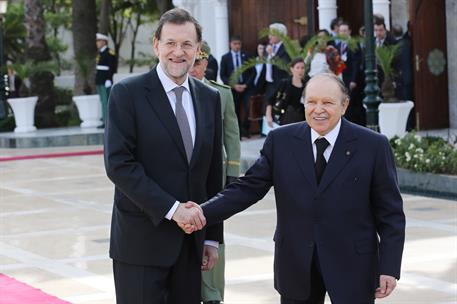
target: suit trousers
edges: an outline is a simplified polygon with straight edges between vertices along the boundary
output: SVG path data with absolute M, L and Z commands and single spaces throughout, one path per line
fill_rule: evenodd
M 170 267 L 162 267 L 138 265 L 127 264 L 113 259 L 113 269 L 116 293 L 116 304 L 123 304 L 200 304 L 201 261 L 198 260 L 194 237 L 190 235 L 185 235 L 180 254 L 175 264 Z
M 324 304 L 326 291 L 326 288 L 322 277 L 321 270 L 319 263 L 318 255 L 316 249 L 314 249 L 311 267 L 310 290 L 310 294 L 307 300 L 297 300 L 291 299 L 281 296 L 281 304 Z

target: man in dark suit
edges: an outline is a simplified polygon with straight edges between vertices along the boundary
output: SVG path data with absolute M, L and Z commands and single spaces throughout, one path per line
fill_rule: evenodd
M 269 40 L 269 44 L 266 49 L 267 55 L 267 59 L 271 61 L 276 61 L 280 62 L 285 65 L 289 63 L 291 59 L 287 53 L 283 44 L 281 36 L 278 34 L 287 35 L 287 29 L 285 25 L 280 23 L 274 23 L 269 26 L 270 31 Z M 265 81 L 266 79 L 265 100 L 266 102 L 265 107 L 271 99 L 275 97 L 280 81 L 285 78 L 289 77 L 288 72 L 279 68 L 276 65 L 268 63 L 270 64 L 266 64 Z
M 349 122 L 342 117 L 348 105 L 347 89 L 339 78 L 332 74 L 319 74 L 309 81 L 305 90 L 305 106 L 306 122 L 288 125 L 271 131 L 265 141 L 260 157 L 244 176 L 202 206 L 207 223 L 217 223 L 247 208 L 262 198 L 274 185 L 277 213 L 277 225 L 274 237 L 275 243 L 275 287 L 281 295 L 281 304 L 323 304 L 327 291 L 332 303 L 352 304 L 357 303 L 374 303 L 374 299 L 388 296 L 396 286 L 396 281 L 399 277 L 405 233 L 405 220 L 400 192 L 397 183 L 396 170 L 390 145 L 386 137 L 370 130 Z
M 154 49 L 160 63 L 150 72 L 123 80 L 114 86 L 109 101 L 109 112 L 105 137 L 105 163 L 107 174 L 115 186 L 110 245 L 110 256 L 113 260 L 113 266 L 117 303 L 171 304 L 200 303 L 201 270 L 209 270 L 216 263 L 218 242 L 222 239 L 221 224 L 212 226 L 194 235 L 185 235 L 175 222 L 192 222 L 195 227 L 201 228 L 205 222 L 198 205 L 184 202 L 193 201 L 203 202 L 222 189 L 221 113 L 219 93 L 200 82 L 188 77 L 188 71 L 193 64 L 201 43 L 201 26 L 186 10 L 174 9 L 162 15 L 153 40 Z
M 338 40 L 335 46 L 347 67 L 343 70 L 342 77 L 346 87 L 349 90 L 350 100 L 345 116 L 349 121 L 365 126 L 366 125 L 365 110 L 362 101 L 363 88 L 361 86 L 361 63 L 362 57 L 360 48 L 358 46 L 354 49 L 350 49 L 348 41 Z M 338 27 L 340 36 L 351 40 L 351 29 L 349 23 L 342 21 Z
M 397 43 L 397 41 L 392 34 L 388 31 L 387 31 L 384 19 L 379 18 L 375 18 L 374 24 L 375 42 L 376 48 L 384 46 L 388 46 L 393 45 Z M 378 66 L 377 70 L 378 72 L 378 85 L 381 89 L 384 79 L 384 74 L 382 69 Z M 396 69 L 396 63 L 394 63 L 394 69 Z
M 237 80 L 235 84 L 231 85 L 230 80 L 232 74 L 244 64 L 249 58 L 248 54 L 241 50 L 242 46 L 241 38 L 237 36 L 232 36 L 230 39 L 230 51 L 221 57 L 220 68 L 220 76 L 223 83 L 232 87 L 233 98 L 235 103 L 235 109 L 237 116 L 241 135 L 245 135 L 247 131 L 242 128 L 243 124 L 243 119 L 241 116 L 241 107 L 248 103 L 247 88 L 247 80 L 249 79 L 249 75 L 248 71 L 244 72 Z

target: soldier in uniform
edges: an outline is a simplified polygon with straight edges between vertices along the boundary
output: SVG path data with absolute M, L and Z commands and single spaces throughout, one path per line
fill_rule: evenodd
M 226 185 L 236 180 L 240 172 L 240 140 L 238 122 L 234 106 L 234 101 L 230 87 L 205 78 L 205 72 L 208 65 L 208 58 L 211 50 L 205 40 L 202 44 L 200 53 L 196 57 L 193 67 L 189 70 L 189 74 L 219 91 L 221 99 L 221 105 L 223 133 L 222 140 L 224 156 L 224 168 L 223 172 L 224 184 Z M 223 301 L 224 293 L 224 284 L 225 257 L 224 243 L 219 243 L 219 258 L 217 264 L 212 270 L 203 272 L 202 277 L 201 296 L 204 304 L 218 304 Z
M 108 47 L 108 36 L 97 32 L 96 37 L 96 44 L 99 51 L 96 62 L 97 62 L 96 69 L 96 85 L 97 93 L 99 94 L 102 108 L 102 112 L 103 124 L 98 128 L 103 128 L 106 121 L 107 108 L 107 104 L 110 91 L 111 87 L 113 83 L 113 74 L 117 72 L 116 56 L 114 51 Z

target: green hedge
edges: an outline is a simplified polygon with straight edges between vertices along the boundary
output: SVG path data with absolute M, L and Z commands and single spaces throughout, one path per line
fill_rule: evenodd
M 444 139 L 436 137 L 420 137 L 414 133 L 410 133 L 402 138 L 395 137 L 390 140 L 394 153 L 397 165 L 399 167 L 418 172 L 428 172 L 433 173 L 457 175 L 457 151 L 455 147 L 444 140 Z

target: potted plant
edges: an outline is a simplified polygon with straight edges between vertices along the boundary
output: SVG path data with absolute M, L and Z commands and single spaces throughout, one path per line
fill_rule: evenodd
M 19 97 L 15 98 L 8 98 L 7 101 L 13 110 L 16 127 L 13 132 L 19 133 L 30 132 L 36 130 L 35 123 L 35 108 L 38 100 L 38 96 L 30 96 L 31 93 L 30 88 L 30 76 L 38 72 L 54 70 L 54 65 L 49 62 L 42 62 L 35 64 L 31 61 L 27 61 L 22 64 L 14 64 L 8 68 L 13 68 L 18 78 L 22 79 L 22 82 L 18 92 Z
M 101 105 L 99 97 L 100 98 L 98 94 L 92 94 L 92 89 L 89 83 L 89 81 L 91 70 L 91 62 L 87 57 L 83 56 L 79 56 L 75 57 L 77 64 L 83 78 L 83 93 L 86 95 L 74 96 L 73 98 L 78 110 L 79 116 L 82 122 L 80 123 L 81 128 L 92 128 L 100 126 L 102 123 L 101 119 L 102 115 Z
M 381 91 L 383 95 L 383 101 L 379 106 L 379 120 L 380 132 L 390 138 L 396 136 L 403 137 L 406 133 L 406 127 L 408 116 L 414 105 L 412 101 L 400 101 L 395 95 L 395 87 L 394 83 L 395 71 L 393 65 L 395 59 L 400 52 L 401 44 L 396 44 L 394 45 L 378 47 L 376 51 L 377 62 L 384 74 L 384 79 L 381 85 Z

